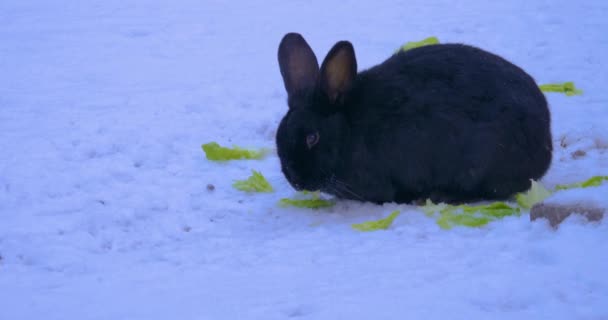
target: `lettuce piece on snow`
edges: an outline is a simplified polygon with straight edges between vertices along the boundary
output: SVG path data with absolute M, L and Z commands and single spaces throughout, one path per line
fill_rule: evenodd
M 431 216 L 438 215 L 436 222 L 442 229 L 450 229 L 454 226 L 481 227 L 493 221 L 509 216 L 520 216 L 520 209 L 512 207 L 503 202 L 495 202 L 490 204 L 473 206 L 467 205 L 460 205 L 434 204 L 427 200 L 427 204 L 421 208 L 427 215 Z
M 279 204 L 284 207 L 292 206 L 302 208 L 317 209 L 331 207 L 336 204 L 330 200 L 320 199 L 294 199 L 284 198 L 280 200 Z
M 289 207 L 289 206 L 302 208 L 317 209 L 325 208 L 334 206 L 336 202 L 320 198 L 320 193 L 318 192 L 303 191 L 302 194 L 303 195 L 311 198 L 295 198 L 297 199 L 284 198 L 279 201 L 279 205 L 283 207 Z
M 540 202 L 549 197 L 552 193 L 548 190 L 541 184 L 533 180 L 531 182 L 531 186 L 529 190 L 525 192 L 516 194 L 515 198 L 519 206 L 526 209 L 530 209 L 534 205 Z
M 479 214 L 492 219 L 497 219 L 520 214 L 520 209 L 512 207 L 503 202 L 495 202 L 485 205 L 479 205 L 475 206 L 463 205 L 457 206 L 457 208 L 462 209 L 465 214 L 471 214 L 469 215 Z
M 575 87 L 574 83 L 572 82 L 566 82 L 564 83 L 552 84 L 548 84 L 540 85 L 539 87 L 541 91 L 546 92 L 554 92 L 563 93 L 567 96 L 581 95 L 583 92 Z
M 233 186 L 235 189 L 247 192 L 272 192 L 274 191 L 272 187 L 268 181 L 264 177 L 259 171 L 252 170 L 252 176 L 245 180 L 238 180 L 233 183 Z
M 493 220 L 484 216 L 476 216 L 465 214 L 457 214 L 451 211 L 446 212 L 442 213 L 436 222 L 443 229 L 450 229 L 456 225 L 460 226 L 475 227 L 480 227 L 484 226 Z
M 556 186 L 556 190 L 562 190 L 576 188 L 584 188 L 597 186 L 601 185 L 604 181 L 608 181 L 608 176 L 595 176 L 583 182 L 564 185 L 558 185 Z
M 420 41 L 416 41 L 408 42 L 400 47 L 395 53 L 407 51 L 411 49 L 412 49 L 424 46 L 436 44 L 440 44 L 438 38 L 433 36 L 434 37 L 429 37 Z
M 581 187 L 584 188 L 597 186 L 601 185 L 604 181 L 608 181 L 608 176 L 595 176 L 581 183 Z
M 385 218 L 373 221 L 369 221 L 352 225 L 352 228 L 359 231 L 364 232 L 388 229 L 392 224 L 396 217 L 400 215 L 400 211 L 393 211 L 390 215 Z
M 214 142 L 210 142 L 201 146 L 204 151 L 208 160 L 219 161 L 235 160 L 244 159 L 262 159 L 266 154 L 268 150 L 252 150 L 240 148 L 236 146 L 232 148 L 221 147 L 218 143 Z

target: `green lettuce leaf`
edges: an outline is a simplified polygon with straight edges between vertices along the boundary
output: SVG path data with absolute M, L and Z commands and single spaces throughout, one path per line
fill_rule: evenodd
M 562 190 L 576 188 L 584 188 L 597 186 L 601 185 L 604 181 L 608 181 L 608 176 L 595 176 L 583 182 L 564 185 L 557 185 L 555 189 L 558 190 Z
M 259 171 L 252 170 L 252 176 L 245 180 L 238 180 L 233 183 L 233 186 L 235 189 L 247 192 L 272 192 L 274 191 L 272 187 L 269 183 Z
M 402 52 L 415 48 L 416 48 L 428 45 L 439 44 L 439 42 L 438 38 L 433 36 L 434 37 L 429 37 L 420 41 L 416 41 L 408 42 L 400 47 L 395 53 Z
M 292 206 L 295 207 L 304 208 L 317 209 L 331 207 L 336 204 L 330 200 L 320 199 L 294 199 L 284 198 L 280 200 L 279 204 L 284 207 Z
M 320 192 L 316 191 L 302 191 L 301 195 L 309 198 L 295 198 L 297 199 L 284 198 L 279 201 L 279 205 L 283 207 L 289 207 L 289 206 L 302 208 L 317 209 L 325 208 L 334 206 L 336 202 L 320 198 Z
M 450 229 L 456 225 L 460 226 L 475 227 L 480 227 L 484 226 L 493 220 L 488 217 L 482 216 L 475 216 L 464 214 L 456 214 L 452 212 L 445 212 L 440 215 L 436 222 L 443 229 Z
M 584 188 L 597 186 L 601 185 L 604 181 L 608 181 L 608 176 L 595 176 L 581 183 L 581 187 Z
M 581 95 L 583 92 L 575 87 L 574 83 L 572 82 L 564 82 L 566 83 L 548 84 L 540 85 L 539 87 L 541 91 L 546 92 L 554 92 L 563 93 L 567 96 Z
M 393 211 L 390 215 L 385 218 L 373 221 L 369 221 L 352 225 L 352 228 L 359 231 L 366 232 L 380 230 L 384 230 L 389 228 L 395 219 L 396 217 L 400 215 L 400 211 Z
M 533 180 L 532 179 L 531 187 L 528 191 L 521 193 L 516 194 L 515 198 L 519 206 L 526 209 L 530 209 L 534 205 L 540 202 L 549 197 L 552 193 L 548 190 L 541 184 Z
M 493 221 L 509 216 L 520 216 L 520 209 L 512 207 L 503 202 L 495 202 L 490 204 L 473 206 L 465 205 L 432 204 L 428 199 L 426 205 L 421 208 L 428 216 L 438 216 L 436 222 L 442 229 L 450 229 L 454 226 L 481 227 Z
M 521 209 L 530 209 L 534 204 L 538 203 L 551 196 L 552 192 L 536 181 L 532 181 L 531 187 L 527 192 L 519 193 L 515 197 L 519 207 L 512 207 L 503 202 L 496 202 L 485 205 L 478 205 L 474 206 L 466 205 L 450 205 L 442 203 L 435 204 L 427 200 L 425 205 L 419 208 L 428 216 L 436 218 L 436 222 L 442 229 L 450 229 L 455 226 L 480 227 L 484 226 L 493 221 L 509 216 L 519 216 L 521 213 Z M 561 190 L 575 188 L 584 188 L 598 186 L 608 180 L 608 176 L 595 176 L 583 182 L 565 185 L 557 185 L 555 190 Z
M 209 160 L 218 161 L 237 160 L 242 159 L 262 159 L 266 155 L 267 151 L 262 149 L 263 150 L 250 150 L 237 147 L 230 148 L 222 147 L 216 142 L 211 142 L 203 145 L 202 144 L 202 148 L 206 154 L 206 158 Z

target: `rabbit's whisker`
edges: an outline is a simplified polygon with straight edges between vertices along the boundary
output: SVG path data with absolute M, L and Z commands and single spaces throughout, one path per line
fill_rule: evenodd
M 328 181 L 328 185 L 332 187 L 332 189 L 339 191 L 340 194 L 347 194 L 356 199 L 361 201 L 365 201 L 365 199 L 361 196 L 352 190 L 352 188 L 346 183 L 336 178 L 333 174 Z

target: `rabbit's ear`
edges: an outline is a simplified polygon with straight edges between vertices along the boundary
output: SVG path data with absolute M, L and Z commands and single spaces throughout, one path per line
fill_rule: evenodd
M 334 45 L 327 55 L 321 67 L 321 77 L 320 82 L 321 88 L 327 95 L 331 103 L 339 103 L 343 102 L 344 96 L 350 89 L 357 74 L 357 64 L 354 49 L 351 43 L 347 41 L 340 41 Z
M 283 38 L 280 44 L 278 52 L 278 57 L 280 69 L 286 90 L 289 95 L 301 90 L 313 88 L 316 86 L 319 72 L 319 66 L 315 54 L 302 36 L 296 33 L 288 33 Z

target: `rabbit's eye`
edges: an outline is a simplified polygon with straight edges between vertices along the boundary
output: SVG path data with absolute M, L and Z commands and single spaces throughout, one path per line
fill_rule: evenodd
M 306 137 L 306 143 L 309 149 L 310 149 L 314 146 L 319 142 L 319 133 L 317 132 L 309 134 Z

